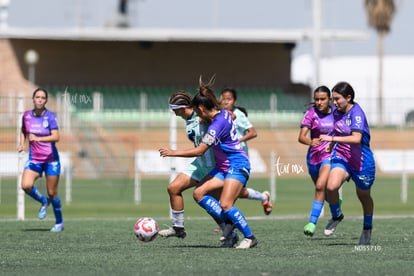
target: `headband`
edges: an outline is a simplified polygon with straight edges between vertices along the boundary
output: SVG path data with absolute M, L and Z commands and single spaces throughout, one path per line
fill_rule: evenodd
M 182 108 L 187 108 L 190 106 L 186 105 L 181 105 L 169 104 L 169 109 L 174 110 Z

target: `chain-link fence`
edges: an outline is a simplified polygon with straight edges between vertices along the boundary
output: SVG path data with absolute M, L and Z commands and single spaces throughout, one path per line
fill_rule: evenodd
M 50 97 L 47 107 L 58 115 L 61 138 L 58 144 L 58 150 L 70 154 L 73 177 L 87 178 L 104 177 L 134 177 L 137 160 L 135 154 L 140 150 L 155 150 L 161 146 L 169 145 L 171 114 L 167 108 L 169 94 L 154 94 L 155 101 L 150 94 L 136 94 L 136 109 L 131 108 L 132 96 L 124 97 L 124 101 L 119 101 L 116 106 L 112 98 L 96 92 L 89 94 L 72 94 L 62 91 Z M 298 127 L 305 108 L 301 101 L 287 108 L 277 102 L 276 94 L 268 93 L 261 96 L 259 92 L 256 96 L 258 102 L 265 103 L 262 108 L 250 106 L 249 117 L 260 135 L 250 142 L 250 147 L 257 150 L 257 157 L 269 166 L 271 150 L 275 152 L 286 161 L 304 164 L 304 155 L 307 149 L 297 142 Z M 32 108 L 32 101 L 30 97 L 9 96 L 1 98 L 0 124 L 1 128 L 1 152 L 15 152 L 18 136 L 19 112 Z M 386 114 L 385 118 L 395 116 L 400 118 L 401 122 L 384 129 L 376 129 L 371 123 L 372 131 L 372 149 L 407 149 L 412 148 L 412 119 L 409 114 L 395 112 Z M 191 146 L 185 137 L 184 128 L 184 123 L 181 119 L 177 119 L 178 148 L 183 148 Z M 370 108 L 363 107 L 367 110 L 368 119 L 376 116 L 369 112 Z M 414 103 L 414 99 L 403 102 L 407 105 Z M 362 99 L 361 103 L 370 103 L 370 99 Z M 145 107 L 142 101 L 153 103 Z M 105 102 L 111 102 L 111 107 L 106 106 Z

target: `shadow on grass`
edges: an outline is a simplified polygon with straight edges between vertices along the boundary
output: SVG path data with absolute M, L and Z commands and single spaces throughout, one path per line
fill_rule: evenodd
M 349 242 L 344 242 L 342 241 L 343 239 L 339 237 L 313 237 L 308 239 L 316 242 L 316 241 L 320 242 L 321 241 L 325 243 L 324 245 L 327 246 L 351 246 L 355 245 L 355 243 Z M 355 237 L 353 240 L 357 240 Z
M 47 228 L 48 229 L 44 228 L 29 228 L 21 230 L 24 232 L 48 232 L 51 230 Z
M 335 242 L 337 243 L 331 243 L 325 245 L 327 246 L 353 246 L 356 244 L 354 243 L 347 243 Z
M 215 249 L 219 248 L 223 248 L 221 246 L 209 245 L 202 245 L 196 244 L 198 245 L 181 245 L 169 246 L 172 248 L 207 248 L 205 249 L 209 248 L 213 248 Z

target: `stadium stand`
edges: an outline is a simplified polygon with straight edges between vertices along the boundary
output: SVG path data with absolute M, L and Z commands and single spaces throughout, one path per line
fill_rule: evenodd
M 165 110 L 168 100 L 169 95 L 174 91 L 180 89 L 184 89 L 188 91 L 195 90 L 190 88 L 170 87 L 121 87 L 79 87 L 61 88 L 47 87 L 51 94 L 56 96 L 61 95 L 66 92 L 70 94 L 71 104 L 78 110 L 91 110 L 93 105 L 92 100 L 93 94 L 97 92 L 101 93 L 103 97 L 103 110 L 136 110 L 140 108 L 145 108 L 145 110 Z M 270 99 L 272 95 L 276 96 L 277 106 L 274 108 L 278 111 L 298 111 L 300 112 L 304 110 L 304 105 L 310 100 L 301 96 L 295 96 L 287 94 L 280 90 L 276 89 L 242 88 L 238 89 L 239 97 L 238 104 L 246 108 L 250 111 L 265 111 L 271 109 L 271 103 Z

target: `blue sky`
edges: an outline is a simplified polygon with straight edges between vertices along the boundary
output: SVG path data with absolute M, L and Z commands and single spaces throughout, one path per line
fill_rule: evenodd
M 312 0 L 193 0 L 129 0 L 129 8 L 130 22 L 133 27 L 182 28 L 260 28 L 293 29 L 304 28 L 308 29 L 312 27 Z M 9 16 L 8 21 L 10 27 L 49 27 L 53 28 L 68 27 L 102 27 L 116 16 L 118 0 L 38 0 L 34 1 L 20 0 L 10 0 Z M 376 38 L 376 33 L 368 26 L 362 0 L 322 0 L 323 6 L 323 13 L 322 26 L 327 29 L 340 29 L 366 31 L 369 35 L 369 40 L 360 42 L 322 42 L 322 53 L 326 56 L 351 55 L 376 55 L 377 51 Z M 412 29 L 414 19 L 411 14 L 414 9 L 414 0 L 395 0 L 398 9 L 393 22 L 391 33 L 386 38 L 385 55 L 412 55 L 414 51 L 414 37 Z M 311 42 L 300 42 L 295 50 L 294 55 L 311 52 Z

